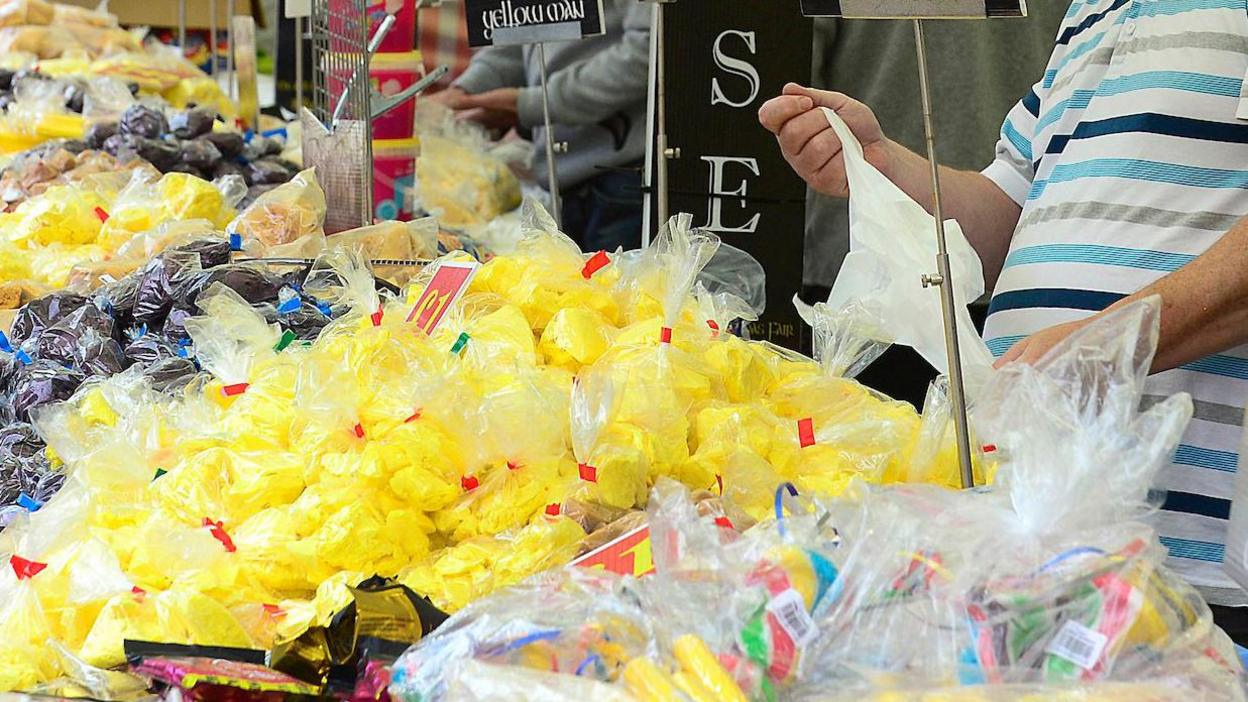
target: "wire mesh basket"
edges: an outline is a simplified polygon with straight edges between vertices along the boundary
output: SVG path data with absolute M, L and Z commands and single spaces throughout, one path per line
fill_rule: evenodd
M 372 181 L 373 167 L 368 44 L 371 35 L 365 8 L 366 0 L 313 0 L 311 26 L 313 58 L 313 105 L 311 110 L 302 110 L 304 163 L 315 167 L 328 204 L 325 229 L 330 233 L 371 224 L 373 202 Z

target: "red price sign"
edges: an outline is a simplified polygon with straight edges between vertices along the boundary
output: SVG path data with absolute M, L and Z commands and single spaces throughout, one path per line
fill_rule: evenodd
M 469 263 L 446 262 L 439 265 L 429 284 L 415 304 L 406 321 L 416 323 L 416 327 L 428 335 L 433 333 L 453 303 L 463 294 L 480 264 L 475 262 Z
M 572 566 L 601 569 L 621 575 L 640 576 L 647 575 L 655 571 L 649 527 L 646 525 L 633 530 L 611 542 L 573 561 Z

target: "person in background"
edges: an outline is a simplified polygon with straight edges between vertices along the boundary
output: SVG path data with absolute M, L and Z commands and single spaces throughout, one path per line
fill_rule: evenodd
M 417 9 L 417 34 L 416 47 L 420 52 L 426 72 L 430 72 L 442 64 L 448 66 L 449 72 L 436 83 L 429 87 L 423 94 L 429 96 L 446 89 L 467 70 L 473 53 L 469 44 L 467 28 L 462 0 L 415 0 Z
M 640 247 L 642 227 L 641 168 L 645 153 L 651 5 L 635 0 L 606 0 L 604 7 L 606 34 L 577 41 L 546 44 L 549 102 L 555 141 L 567 143 L 567 153 L 557 154 L 555 166 L 562 197 L 563 229 L 588 251 Z M 533 171 L 540 184 L 547 182 L 544 118 L 537 46 L 505 46 L 480 49 L 451 88 L 434 97 L 467 118 L 503 134 L 515 127 L 538 144 Z
M 1198 589 L 1211 606 L 1215 620 L 1238 644 L 1248 643 L 1248 594 L 1222 570 L 1248 382 L 1248 125 L 1243 95 L 1248 95 L 1248 16 L 1243 2 L 1076 2 L 1067 11 L 1046 69 L 1005 117 L 994 160 L 981 172 L 941 168 L 945 214 L 957 220 L 983 262 L 986 283 L 994 292 L 985 331 L 986 344 L 1002 362 L 1033 362 L 1085 325 L 1125 305 L 1157 295 L 1161 302 L 1159 335 L 1145 402 L 1185 391 L 1193 397 L 1194 415 L 1170 464 L 1161 470 L 1155 488 L 1166 496 L 1154 523 L 1169 554 L 1168 564 Z M 819 192 L 842 197 L 849 193 L 839 143 L 821 108 L 836 110 L 860 141 L 867 159 L 918 203 L 931 203 L 928 161 L 889 138 L 869 106 L 846 95 L 791 85 L 761 108 L 760 121 L 775 134 L 790 165 Z
M 939 160 L 954 168 L 975 168 L 990 160 L 1000 131 L 1000 118 L 1044 69 L 1068 4 L 1052 1 L 1029 3 L 1029 17 L 981 21 L 929 21 L 925 28 Z M 887 135 L 912 150 L 926 153 L 919 101 L 917 64 L 912 23 L 898 20 L 851 20 L 824 18 L 816 20 L 812 74 L 814 87 L 853 95 L 872 107 Z M 849 247 L 848 202 L 824 195 L 811 188 L 808 197 L 803 299 L 810 303 L 826 300 Z M 865 384 L 920 407 L 935 372 L 912 348 L 894 346 L 857 378 Z M 982 322 L 985 304 L 972 310 Z

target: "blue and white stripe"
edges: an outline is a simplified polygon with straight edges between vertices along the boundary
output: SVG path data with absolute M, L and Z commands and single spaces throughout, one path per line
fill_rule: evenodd
M 1193 261 L 1248 212 L 1248 122 L 1235 117 L 1248 66 L 1248 0 L 1075 0 L 1070 6 L 1046 73 L 1005 119 L 996 161 L 984 172 L 1024 208 L 993 298 L 986 334 L 989 349 L 998 356 L 1027 335 L 1054 324 L 1083 318 Z M 1248 348 L 1238 348 L 1150 378 L 1150 397 L 1188 391 L 1196 399 L 1196 414 L 1158 488 L 1168 491 L 1157 524 L 1173 566 L 1217 604 L 1248 605 L 1248 597 L 1221 570 L 1243 409 L 1248 395 Z

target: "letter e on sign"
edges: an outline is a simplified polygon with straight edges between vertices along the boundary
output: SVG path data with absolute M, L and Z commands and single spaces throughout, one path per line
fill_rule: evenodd
M 450 307 L 464 292 L 480 264 L 475 262 L 471 263 L 445 262 L 439 265 L 432 278 L 409 314 L 406 321 L 410 323 L 414 321 L 417 327 L 427 335 L 431 335 L 446 314 Z
M 723 222 L 723 201 L 726 196 L 734 196 L 739 198 L 740 206 L 743 210 L 747 205 L 748 182 L 743 175 L 737 188 L 733 190 L 725 190 L 725 166 L 730 163 L 742 164 L 755 176 L 761 175 L 756 158 L 703 156 L 702 160 L 710 164 L 709 209 L 706 229 L 719 232 L 753 233 L 756 229 L 762 213 L 755 213 L 753 217 L 740 226 L 732 226 Z

